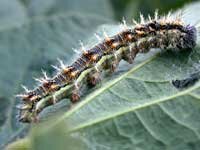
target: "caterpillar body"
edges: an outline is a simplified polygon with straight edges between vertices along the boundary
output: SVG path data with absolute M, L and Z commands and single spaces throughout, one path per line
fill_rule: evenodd
M 60 62 L 61 66 L 58 72 L 53 78 L 48 78 L 44 72 L 44 78 L 37 79 L 41 84 L 33 90 L 29 90 L 25 88 L 26 92 L 22 94 L 16 95 L 23 100 L 23 104 L 20 108 L 20 116 L 19 120 L 23 122 L 32 122 L 37 121 L 38 113 L 42 111 L 46 107 L 55 103 L 66 97 L 70 97 L 72 103 L 77 102 L 80 98 L 80 90 L 83 84 L 87 83 L 88 84 L 94 86 L 100 82 L 101 78 L 100 79 L 101 73 L 105 70 L 109 70 L 113 73 L 117 67 L 119 63 L 122 59 L 126 61 L 131 64 L 138 53 L 143 53 L 147 52 L 152 48 L 170 49 L 169 48 L 182 50 L 183 49 L 192 49 L 196 44 L 197 34 L 197 30 L 195 26 L 189 25 L 185 25 L 180 17 L 172 17 L 170 14 L 163 18 L 159 18 L 157 12 L 155 12 L 155 16 L 152 20 L 151 16 L 147 21 L 144 21 L 144 17 L 141 14 L 141 21 L 142 22 L 138 23 L 134 20 L 135 26 L 130 28 L 124 24 L 127 28 L 111 37 L 104 34 L 106 38 L 99 43 L 89 49 L 82 49 L 83 53 L 69 66 L 65 66 L 61 60 Z

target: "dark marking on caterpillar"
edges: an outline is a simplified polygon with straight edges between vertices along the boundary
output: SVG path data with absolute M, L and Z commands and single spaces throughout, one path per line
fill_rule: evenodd
M 23 100 L 23 106 L 20 107 L 20 116 L 19 120 L 23 122 L 36 122 L 39 120 L 37 118 L 39 113 L 46 107 L 54 104 L 64 98 L 70 98 L 72 103 L 78 102 L 83 93 L 81 91 L 82 87 L 85 85 L 95 86 L 97 84 L 102 80 L 102 72 L 105 71 L 114 72 L 122 59 L 131 64 L 138 53 L 145 53 L 149 51 L 153 48 L 169 49 L 182 50 L 186 49 L 188 50 L 194 48 L 196 44 L 197 34 L 197 30 L 195 26 L 189 25 L 185 25 L 179 16 L 175 18 L 169 15 L 160 19 L 156 11 L 154 19 L 153 20 L 150 16 L 148 21 L 145 22 L 143 16 L 141 15 L 141 23 L 134 21 L 135 25 L 134 27 L 129 27 L 124 23 L 125 29 L 111 37 L 104 33 L 105 38 L 100 42 L 94 46 L 86 50 L 82 45 L 82 54 L 70 65 L 66 67 L 62 61 L 60 61 L 60 67 L 55 67 L 58 71 L 54 77 L 50 78 L 44 72 L 44 77 L 40 79 L 37 79 L 41 84 L 32 90 L 25 89 L 25 93 L 17 95 L 19 97 Z M 178 87 L 180 86 L 179 81 L 175 81 L 172 83 Z

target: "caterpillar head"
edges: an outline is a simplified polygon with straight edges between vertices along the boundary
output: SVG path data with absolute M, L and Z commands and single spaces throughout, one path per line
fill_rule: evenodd
M 195 47 L 196 46 L 197 36 L 197 31 L 196 27 L 191 25 L 187 25 L 185 28 L 185 34 L 186 32 L 184 39 L 183 37 L 184 43 L 184 48 L 190 48 L 190 49 Z

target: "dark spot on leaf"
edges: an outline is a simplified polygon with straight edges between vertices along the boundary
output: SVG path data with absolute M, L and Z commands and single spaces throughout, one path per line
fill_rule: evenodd
M 198 73 L 194 73 L 192 74 L 188 77 L 184 79 L 177 80 L 173 80 L 172 82 L 173 86 L 179 89 L 186 88 L 187 88 L 193 85 L 199 80 L 200 76 L 200 72 L 196 72 Z

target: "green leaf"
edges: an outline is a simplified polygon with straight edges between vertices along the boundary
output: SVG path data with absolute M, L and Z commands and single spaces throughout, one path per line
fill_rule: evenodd
M 181 52 L 153 50 L 146 54 L 142 54 L 137 57 L 134 65 L 129 65 L 122 63 L 117 73 L 110 77 L 105 78 L 102 84 L 89 92 L 82 101 L 66 112 L 54 118 L 53 123 L 47 123 L 39 132 L 32 130 L 33 135 L 27 137 L 29 141 L 34 148 L 40 143 L 43 150 L 49 146 L 46 142 L 50 142 L 54 143 L 53 135 L 50 134 L 54 126 L 66 123 L 67 129 L 62 128 L 54 133 L 63 139 L 63 133 L 70 134 L 82 139 L 83 145 L 87 145 L 87 149 L 112 149 L 116 150 L 120 149 L 150 149 L 154 150 L 167 149 L 198 149 L 200 145 L 200 122 L 199 115 L 200 111 L 199 90 L 200 82 L 186 89 L 180 90 L 176 89 L 170 82 L 174 79 L 181 79 L 198 70 L 200 56 L 199 45 L 192 51 L 188 50 Z M 2 48 L 7 50 L 3 52 L 4 56 L 1 63 L 5 74 L 0 73 L 0 84 L 6 87 L 0 86 L 1 95 L 9 95 L 10 100 L 12 94 L 19 92 L 19 84 L 23 82 L 33 85 L 30 76 L 38 76 L 41 67 L 51 72 L 50 64 L 55 64 L 55 57 L 62 57 L 70 63 L 71 59 L 72 51 L 68 49 L 64 52 L 63 49 L 70 48 L 77 45 L 78 39 L 86 39 L 86 36 L 91 36 L 96 25 L 108 22 L 107 19 L 101 19 L 95 15 L 76 15 L 68 15 L 51 17 L 51 19 L 40 19 L 22 27 L 6 31 L 2 31 L 0 34 Z M 24 126 L 17 124 L 12 115 L 16 113 L 10 110 L 12 114 L 1 128 L 0 136 L 0 140 L 3 144 L 10 137 L 20 134 Z M 187 7 L 189 11 L 190 15 L 186 15 L 185 20 L 194 23 L 198 20 L 198 14 L 200 14 L 200 3 L 195 3 Z M 57 108 L 66 111 L 66 103 Z M 17 43 L 13 46 L 9 45 L 10 41 Z M 108 26 L 109 30 L 114 30 L 114 26 Z M 6 84 L 6 78 L 9 78 L 10 84 Z M 54 113 L 57 105 L 52 107 Z M 10 56 L 11 58 L 6 59 L 6 56 Z M 42 114 L 47 116 L 46 111 Z M 16 104 L 11 100 L 13 106 Z M 19 49 L 22 50 L 18 55 Z M 62 143 L 58 145 L 63 145 L 66 143 Z M 8 67 L 4 67 L 9 63 Z M 27 134 L 26 130 L 23 134 Z M 13 53 L 12 57 L 9 54 Z
M 24 139 L 22 140 L 18 140 L 14 142 L 6 147 L 6 150 L 24 150 L 31 149 L 31 145 L 30 147 L 31 144 L 29 139 Z
M 46 124 L 35 126 L 32 130 L 30 135 L 32 144 L 32 149 L 37 150 L 42 150 L 47 149 L 49 150 L 62 149 L 77 150 L 84 149 L 86 146 L 78 136 L 72 136 L 66 133 L 68 129 L 66 125 L 67 124 L 61 123 L 60 124 L 51 129 L 51 131 L 47 130 L 45 130 L 46 126 Z M 52 122 L 49 122 L 49 124 L 52 124 Z M 64 131 L 66 132 L 63 132 Z
M 155 10 L 155 9 L 159 9 L 159 13 L 161 14 L 166 13 L 169 11 L 177 9 L 183 6 L 189 2 L 186 0 L 177 0 L 179 1 L 169 0 L 164 1 L 162 0 L 155 0 L 151 1 L 147 0 L 123 0 L 125 1 L 119 0 L 110 0 L 113 6 L 116 18 L 120 20 L 121 20 L 122 17 L 126 17 L 126 18 L 130 19 L 134 18 L 139 17 L 139 13 L 137 12 L 141 12 L 144 16 L 147 16 L 149 14 L 153 14 Z
M 65 12 L 65 13 L 70 12 L 75 12 L 79 14 L 83 13 L 87 13 L 94 14 L 102 16 L 106 16 L 106 18 L 113 18 L 113 13 L 112 8 L 110 4 L 107 0 L 83 0 L 85 1 L 75 0 L 71 1 L 67 0 L 47 0 L 43 1 L 37 0 L 30 0 L 30 1 L 27 5 L 27 11 L 30 17 L 31 16 L 45 16 L 51 15 L 56 13 Z
M 165 51 L 153 50 L 147 54 L 142 54 L 137 57 L 133 66 L 122 65 L 120 68 L 121 71 L 112 78 L 106 78 L 100 87 L 99 87 L 89 94 L 70 110 L 62 115 L 54 119 L 54 122 L 52 126 L 58 124 L 64 120 L 69 128 L 68 133 L 75 134 L 83 138 L 89 149 L 113 149 L 117 150 L 126 149 L 150 149 L 154 150 L 167 149 L 198 149 L 200 145 L 200 121 L 199 117 L 200 111 L 200 82 L 197 82 L 194 86 L 181 90 L 175 88 L 171 83 L 172 80 L 185 78 L 192 73 L 198 71 L 200 55 L 199 46 L 197 46 L 193 51 L 189 50 L 178 52 L 172 51 Z M 192 13 L 185 17 L 186 20 L 191 21 L 193 7 L 200 7 L 200 3 L 196 3 L 186 8 Z M 52 130 L 51 126 L 44 128 L 47 130 Z M 200 11 L 195 10 L 195 14 L 200 14 Z
M 71 55 L 75 53 L 71 49 L 78 46 L 78 40 L 83 39 L 92 34 L 97 26 L 97 25 L 111 22 L 111 20 L 94 14 L 83 13 L 81 14 L 70 12 L 66 13 L 56 14 L 46 17 L 42 17 L 36 18 L 20 26 L 16 26 L 5 28 L 0 29 L 0 67 L 2 70 L 0 73 L 0 94 L 1 106 L 5 105 L 5 109 L 1 109 L 0 114 L 4 119 L 0 124 L 0 147 L 15 138 L 20 137 L 21 133 L 26 134 L 25 129 L 29 126 L 19 123 L 16 117 L 19 111 L 16 109 L 16 105 L 19 104 L 19 100 L 16 101 L 15 94 L 22 92 L 21 84 L 26 84 L 29 88 L 33 88 L 33 85 L 36 85 L 32 77 L 37 77 L 41 76 L 41 70 L 42 68 L 48 72 L 49 74 L 53 72 L 51 65 L 57 63 L 57 58 L 63 58 L 66 62 L 72 60 Z
M 6 28 L 14 26 L 19 26 L 26 22 L 27 21 L 27 17 L 25 9 L 21 3 L 19 1 L 15 0 L 10 1 L 6 0 L 0 0 L 0 29 L 5 28 Z

